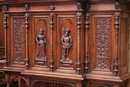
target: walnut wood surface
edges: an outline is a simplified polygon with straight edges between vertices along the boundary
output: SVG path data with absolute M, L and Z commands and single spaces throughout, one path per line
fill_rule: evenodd
M 126 0 L 89 0 L 44 0 L 7 0 L 2 0 L 0 3 L 0 19 L 4 19 L 0 23 L 0 61 L 1 69 L 5 74 L 5 80 L 7 83 L 7 87 L 12 87 L 16 86 L 21 87 L 127 87 L 127 80 L 129 77 L 128 67 L 129 41 L 129 7 L 130 3 Z

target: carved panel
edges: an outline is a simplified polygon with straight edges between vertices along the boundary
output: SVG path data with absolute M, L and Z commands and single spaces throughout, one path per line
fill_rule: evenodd
M 39 31 L 38 35 L 36 37 L 37 46 L 38 48 L 36 54 L 35 59 L 37 62 L 37 63 L 41 65 L 44 64 L 44 61 L 47 61 L 46 50 L 46 37 L 44 33 L 44 29 L 42 28 L 40 28 Z M 43 23 L 44 25 L 44 22 Z
M 24 19 L 16 18 L 12 20 L 14 21 L 14 62 L 19 63 L 20 62 L 24 62 L 24 60 L 25 54 L 24 56 L 25 48 L 25 37 L 24 32 L 25 34 L 24 23 Z
M 72 47 L 72 43 L 73 45 L 72 41 L 73 41 L 71 36 L 69 35 L 70 33 L 70 29 L 64 29 L 64 34 L 61 39 L 62 46 L 63 50 L 63 54 L 61 60 L 60 58 L 60 62 L 64 65 L 62 66 L 69 67 L 73 62 L 69 57 L 70 53 L 69 55 L 69 52 Z
M 128 39 L 129 35 L 128 37 L 129 33 L 128 27 L 129 25 L 128 20 L 130 19 L 127 18 L 121 18 L 120 21 L 121 19 L 120 23 L 120 27 L 119 32 L 120 32 L 122 33 L 119 33 L 118 37 L 119 36 L 118 38 L 120 38 L 120 41 L 117 42 L 120 42 L 120 47 L 117 49 L 121 49 L 121 51 L 118 50 L 118 52 L 120 52 L 118 61 L 120 58 L 120 62 L 121 63 L 117 62 L 118 66 L 120 66 L 120 70 L 121 70 L 120 74 L 123 75 L 128 72 L 128 66 L 129 60 L 128 62 L 129 55 L 128 57 L 129 52 L 128 54 L 129 50 L 129 48 L 128 50 L 129 46 L 128 43 L 129 45 Z
M 120 66 L 122 67 L 126 67 L 127 65 L 127 59 L 126 61 L 127 57 L 127 51 L 129 50 L 125 50 L 129 47 L 127 47 L 128 45 L 128 40 L 127 42 L 128 34 L 128 29 L 127 31 L 128 27 L 127 28 L 128 24 L 127 26 L 128 22 L 127 24 L 128 20 L 129 19 L 124 18 L 126 19 L 122 19 L 121 22 L 121 26 L 120 24 L 121 28 L 120 30 L 122 33 L 120 37 L 121 41 L 120 43 L 121 45 L 121 50 L 122 48 L 121 53 L 123 54 L 120 54 L 121 58 L 121 59 L 120 63 L 121 62 Z
M 61 29 L 62 27 L 61 34 L 62 32 L 61 42 L 62 46 L 61 44 L 61 49 L 64 49 L 62 51 L 61 60 L 60 58 L 60 63 L 65 67 L 70 67 L 73 63 L 73 62 L 72 58 L 70 54 L 72 53 L 72 43 L 73 45 L 72 41 L 73 41 L 71 34 L 72 31 L 71 30 L 73 25 L 72 24 L 71 20 L 67 19 L 68 20 L 64 20 L 61 25 L 62 26 Z
M 75 40 L 76 35 L 75 37 L 76 29 L 75 27 L 77 26 L 74 26 L 75 20 L 74 22 L 75 18 L 74 20 L 74 15 L 66 15 L 68 16 L 63 15 L 59 15 L 58 18 L 58 23 L 59 21 L 57 33 L 58 38 L 57 36 L 57 43 L 56 41 L 57 45 L 57 49 L 58 48 L 57 52 L 59 64 L 58 63 L 59 67 L 74 67 L 74 64 L 76 60 L 76 51 L 75 53 L 76 47 L 75 47 L 76 45 L 76 41 L 75 43 L 76 39 Z
M 96 24 L 97 22 L 96 27 L 96 61 L 97 59 L 96 64 L 96 68 L 99 69 L 109 69 L 110 67 L 110 65 L 108 64 L 110 56 L 110 18 L 96 18 Z
M 47 57 L 47 40 L 48 42 L 47 35 L 47 29 L 48 29 L 47 25 L 48 27 L 47 22 L 49 25 L 49 20 L 48 22 L 47 17 L 43 17 L 37 16 L 38 17 L 34 17 L 34 36 L 35 40 L 34 38 L 35 42 L 35 54 L 34 52 L 35 56 L 34 54 L 35 60 L 35 64 L 38 65 L 46 65 L 47 63 L 48 58 Z

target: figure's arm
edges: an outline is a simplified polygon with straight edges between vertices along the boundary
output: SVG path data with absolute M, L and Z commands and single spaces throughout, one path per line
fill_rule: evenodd
M 71 36 L 69 37 L 70 39 L 70 43 L 72 47 L 72 45 L 73 41 Z
M 63 40 L 64 37 L 62 35 L 61 42 L 64 43 Z
M 36 40 L 38 45 L 40 45 L 39 41 L 39 37 L 37 35 Z
M 46 45 L 46 38 L 44 36 L 44 42 Z
M 38 37 L 36 37 L 37 44 L 39 42 Z

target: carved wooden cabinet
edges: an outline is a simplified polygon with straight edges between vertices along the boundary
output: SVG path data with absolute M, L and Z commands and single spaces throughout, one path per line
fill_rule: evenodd
M 129 60 L 128 56 L 129 44 L 128 40 L 129 30 L 129 13 L 128 11 L 129 3 L 124 1 L 118 1 L 112 2 L 112 0 L 110 1 L 103 1 L 103 3 L 99 1 L 91 0 L 90 3 L 90 7 L 87 12 L 86 17 L 86 42 L 85 46 L 86 50 L 85 54 L 86 56 L 86 62 L 90 62 L 89 63 L 87 66 L 86 79 L 87 77 L 88 81 L 86 80 L 88 87 L 127 87 L 127 86 L 123 84 L 126 84 L 127 80 L 125 79 L 129 77 L 128 66 L 128 60 Z
M 4 1 L 0 1 L 2 12 L 0 17 L 4 19 L 0 24 L 4 26 L 1 31 L 5 31 L 2 35 L 4 39 L 4 55 L 2 61 L 2 66 L 5 66 L 1 69 L 5 74 L 5 80 L 7 83 L 7 87 L 70 87 L 126 87 L 127 79 L 129 78 L 128 65 L 128 47 L 129 13 L 129 1 L 108 0 L 104 1 L 100 0 L 50 0 L 46 1 L 42 0 L 10 0 Z

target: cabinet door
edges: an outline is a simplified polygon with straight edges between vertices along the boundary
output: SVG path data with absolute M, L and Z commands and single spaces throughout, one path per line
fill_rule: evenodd
M 98 73 L 101 71 L 103 71 L 103 73 L 108 72 L 112 72 L 113 68 L 113 64 L 114 52 L 114 26 L 113 15 L 98 15 L 94 14 L 91 16 L 91 20 L 92 19 L 90 23 L 92 23 L 89 25 L 91 25 L 90 29 L 89 38 L 89 54 L 90 64 L 91 70 L 90 72 L 94 71 Z
M 49 61 L 48 63 L 50 56 L 49 57 L 50 52 L 50 43 L 49 45 L 50 41 L 50 35 L 49 37 L 50 33 L 49 35 L 50 26 L 49 28 L 50 21 L 49 21 L 50 19 L 49 14 L 31 14 L 31 27 L 29 35 L 30 35 L 29 40 L 30 38 L 30 43 L 29 41 L 30 47 L 30 62 L 31 60 L 30 64 L 32 67 L 35 66 L 44 67 L 48 67 Z
M 62 15 L 63 14 L 58 14 L 57 17 L 57 41 L 56 39 L 57 43 L 56 49 L 57 53 L 57 68 L 60 69 L 65 70 L 67 69 L 72 70 L 76 68 L 76 58 L 77 54 L 76 56 L 77 50 L 76 52 L 77 48 L 76 50 L 77 43 L 76 40 L 77 38 L 76 33 L 77 35 L 76 31 L 77 33 L 76 24 L 76 15 L 70 15 L 66 14 Z
M 24 67 L 25 54 L 25 50 L 26 52 L 25 47 L 25 43 L 26 39 L 25 36 L 26 38 L 25 26 L 25 22 L 24 15 L 18 14 L 16 15 L 18 16 L 11 14 L 9 17 L 9 26 L 7 36 L 8 51 L 9 53 L 8 58 L 10 62 L 11 65 L 16 65 L 14 64 L 19 65 L 23 65 Z

